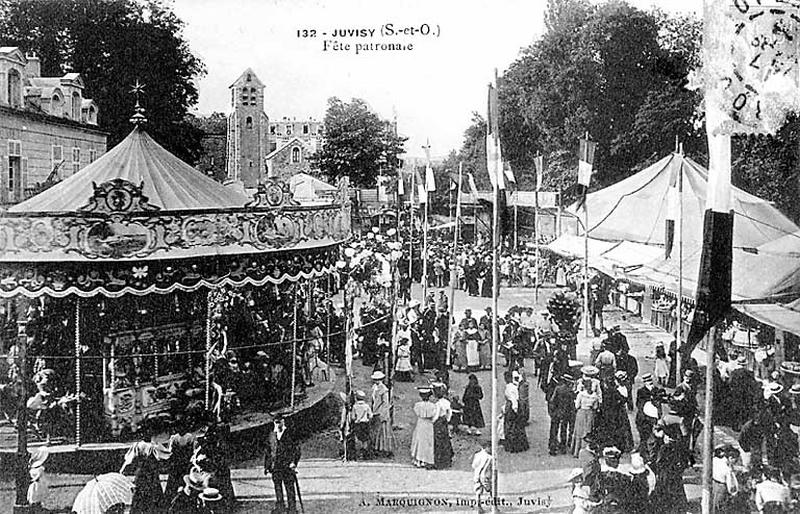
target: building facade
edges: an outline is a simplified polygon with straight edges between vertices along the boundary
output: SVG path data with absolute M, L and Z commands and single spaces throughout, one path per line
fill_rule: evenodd
M 34 55 L 26 55 L 17 47 L 0 47 L 0 206 L 6 206 L 20 202 L 58 181 L 75 173 L 104 153 L 107 148 L 107 134 L 97 127 L 99 109 L 92 100 L 83 97 L 84 82 L 78 73 L 68 73 L 61 77 L 41 77 L 39 59 Z
M 226 140 L 225 176 L 227 180 L 241 183 L 247 189 L 255 188 L 272 174 L 285 178 L 297 173 L 311 171 L 311 157 L 321 145 L 323 132 L 322 123 L 312 119 L 301 121 L 285 118 L 278 121 L 270 121 L 264 110 L 265 100 L 264 85 L 252 70 L 248 67 L 230 87 L 231 95 L 231 112 L 228 117 Z M 204 149 L 213 152 L 215 135 L 208 134 L 203 143 Z M 208 169 L 204 170 L 208 174 L 215 175 L 214 167 L 206 163 Z

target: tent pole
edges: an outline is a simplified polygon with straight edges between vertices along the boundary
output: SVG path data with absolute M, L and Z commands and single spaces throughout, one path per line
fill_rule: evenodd
M 450 318 L 448 321 L 448 331 L 446 353 L 446 364 L 449 368 L 451 364 L 451 348 L 454 329 L 455 313 L 455 295 L 457 279 L 457 250 L 459 238 L 459 227 L 461 211 L 460 200 L 461 202 L 461 192 L 463 167 L 463 163 L 459 163 L 459 167 L 458 180 L 456 194 L 455 220 L 452 256 L 450 271 L 450 292 L 448 314 Z
M 589 310 L 589 273 L 588 248 L 589 244 L 588 233 L 588 198 L 584 202 L 584 274 L 584 321 L 584 334 L 587 338 L 589 334 L 590 315 Z
M 414 169 L 411 174 L 410 210 L 409 221 L 409 272 L 409 279 L 413 284 L 413 246 L 414 224 L 414 191 L 416 187 L 415 181 L 416 173 Z
M 426 198 L 424 210 L 423 233 L 423 248 L 422 263 L 423 267 L 422 280 L 422 309 L 424 309 L 427 296 L 428 282 L 428 263 L 429 259 L 427 254 L 428 242 L 429 221 L 428 218 L 430 198 L 427 189 L 427 182 L 425 185 L 425 196 Z
M 683 232 L 683 220 L 684 216 L 683 207 L 683 172 L 682 161 L 678 171 L 678 200 L 679 204 L 678 215 L 679 219 L 678 224 L 678 280 L 676 336 L 676 382 L 681 373 L 681 360 L 680 351 L 683 336 L 682 332 L 683 324 L 682 318 L 683 306 L 683 241 L 684 237 Z M 682 145 L 679 145 L 679 151 L 682 158 L 683 152 Z
M 17 444 L 15 482 L 16 495 L 13 510 L 15 514 L 27 513 L 29 508 L 27 497 L 27 492 L 29 485 L 28 463 L 29 459 L 27 440 L 28 411 L 27 407 L 28 389 L 27 342 L 27 320 L 24 307 L 25 300 L 20 301 L 20 297 L 16 297 L 14 302 L 16 307 L 17 327 L 17 342 L 18 356 L 16 360 L 18 367 L 18 374 L 16 378 L 19 382 L 20 391 L 17 401 L 16 420 Z
M 535 249 L 535 257 L 536 275 L 534 287 L 534 300 L 538 305 L 539 293 L 539 281 L 540 279 L 539 274 L 540 270 L 539 268 L 540 252 L 539 245 L 541 238 L 540 240 L 539 206 L 539 194 L 540 190 L 538 186 L 538 179 L 537 182 L 537 188 L 535 193 L 534 212 L 534 242 L 536 246 Z M 523 277 L 523 284 L 525 280 Z
M 498 388 L 497 372 L 498 330 L 498 294 L 499 284 L 498 261 L 498 248 L 501 239 L 500 234 L 499 200 L 500 188 L 499 182 L 502 178 L 502 164 L 498 163 L 500 169 L 492 182 L 493 186 L 493 223 L 491 227 L 492 249 L 492 313 L 491 382 L 492 395 L 491 414 L 491 436 L 492 458 L 494 462 L 492 469 L 492 493 L 493 499 L 499 497 L 498 482 L 499 473 L 498 444 L 498 404 L 497 400 Z M 498 513 L 498 502 L 492 501 L 492 513 Z M 495 134 L 496 146 L 499 147 L 499 135 Z M 497 83 L 497 72 L 495 68 L 495 86 Z M 493 123 L 490 119 L 486 123 Z M 494 173 L 490 168 L 489 173 Z
M 206 326 L 205 357 L 205 361 L 204 365 L 205 369 L 205 407 L 207 411 L 211 408 L 210 401 L 210 372 L 211 368 L 210 359 L 210 352 L 212 343 L 211 338 L 212 314 L 211 290 L 208 290 L 206 297 L 207 307 Z

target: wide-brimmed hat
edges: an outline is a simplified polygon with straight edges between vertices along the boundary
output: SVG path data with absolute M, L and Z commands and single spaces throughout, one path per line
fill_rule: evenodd
M 615 373 L 615 378 L 617 378 L 619 380 L 626 380 L 628 377 L 627 373 L 624 371 L 620 370 Z
M 382 380 L 385 378 L 385 374 L 381 371 L 379 370 L 375 370 L 371 376 L 372 381 L 373 380 Z
M 643 406 L 643 412 L 645 416 L 656 419 L 659 417 L 659 409 L 650 401 L 646 401 Z
M 779 383 L 775 382 L 770 382 L 764 386 L 764 389 L 769 392 L 773 394 L 777 394 L 783 391 L 784 387 Z
M 594 377 L 598 375 L 600 370 L 596 367 L 592 365 L 585 365 L 587 366 L 583 366 L 580 370 L 582 374 L 587 376 L 588 377 Z
M 622 451 L 613 446 L 611 447 L 605 447 L 603 450 L 603 458 L 617 459 L 621 457 Z
M 793 384 L 790 388 L 789 390 L 789 394 L 795 395 L 800 394 L 800 384 Z
M 428 395 L 432 394 L 432 390 L 430 386 L 418 386 L 417 389 L 419 394 L 422 395 Z
M 366 399 L 366 394 L 364 391 L 360 390 L 357 390 L 355 394 L 357 399 Z
M 203 491 L 206 487 L 211 474 L 201 471 L 198 467 L 193 467 L 190 471 L 188 475 L 184 475 L 183 479 L 186 486 L 197 491 Z
M 420 301 L 416 299 L 412 299 L 408 304 L 409 308 L 413 308 L 417 307 L 421 305 L 421 303 Z
M 478 331 L 478 329 L 474 327 L 471 327 L 466 329 L 466 333 L 470 335 L 473 335 L 477 333 Z
M 647 373 L 643 375 L 642 374 L 642 379 L 645 384 L 652 383 L 653 381 L 652 375 L 651 373 Z
M 33 450 L 30 455 L 29 460 L 29 468 L 41 467 L 48 458 L 49 456 L 49 450 L 45 447 L 41 447 Z
M 737 364 L 744 365 L 748 364 L 747 363 L 747 357 L 744 355 L 740 355 L 736 360 Z
M 223 497 L 218 489 L 214 488 L 206 488 L 199 494 L 199 498 L 205 502 L 214 501 L 221 501 Z

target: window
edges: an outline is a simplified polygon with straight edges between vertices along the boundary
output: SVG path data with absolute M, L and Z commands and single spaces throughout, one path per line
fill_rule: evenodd
M 249 167 L 251 167 L 252 169 L 253 165 L 253 161 L 251 160 L 249 160 L 248 163 L 249 163 Z
M 14 157 L 21 157 L 21 141 L 17 140 L 8 140 L 8 155 Z
M 304 124 L 303 129 L 303 134 L 309 134 L 309 126 L 308 124 Z
M 72 170 L 73 174 L 77 173 L 80 168 L 80 148 L 76 147 L 72 147 Z
M 287 136 L 291 136 L 292 134 L 292 126 L 290 125 L 286 125 L 286 134 Z
M 271 135 L 275 135 L 276 133 L 276 128 L 273 124 L 271 127 L 270 125 L 270 133 Z
M 249 82 L 251 82 L 251 74 L 248 73 L 246 77 L 246 81 Z
M 81 121 L 81 95 L 77 92 L 73 92 L 72 97 L 72 119 L 76 121 Z
M 97 156 L 97 151 L 93 149 L 92 148 L 89 152 L 89 162 L 92 163 L 96 160 Z
M 257 100 L 256 95 L 256 89 L 254 88 L 250 88 L 250 100 L 253 105 L 255 105 Z
M 63 147 L 60 145 L 52 145 L 52 160 L 51 165 L 52 163 L 51 169 L 55 169 L 63 160 Z
M 18 70 L 14 69 L 9 69 L 7 77 L 7 101 L 9 106 L 16 107 L 20 107 L 22 98 L 22 85 L 21 76 Z
M 252 129 L 253 127 L 253 121 L 252 117 L 248 116 L 246 119 L 246 128 L 248 129 Z
M 295 146 L 292 150 L 292 155 L 291 160 L 292 158 L 292 163 L 300 163 L 301 159 L 301 152 L 300 148 L 296 147 Z
M 50 115 L 60 116 L 62 113 L 62 102 L 60 97 L 58 94 L 54 94 L 51 99 L 51 110 Z

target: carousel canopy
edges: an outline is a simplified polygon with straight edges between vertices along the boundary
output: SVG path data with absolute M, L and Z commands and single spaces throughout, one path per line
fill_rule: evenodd
M 242 207 L 248 202 L 248 198 L 206 176 L 166 150 L 154 140 L 140 127 L 136 127 L 126 138 L 111 150 L 75 174 L 41 193 L 10 208 L 10 212 L 30 213 L 35 212 L 76 212 L 84 206 L 93 193 L 93 184 L 101 184 L 114 179 L 121 179 L 142 186 L 142 194 L 148 198 L 148 203 L 162 210 L 219 209 Z
M 590 265 L 619 278 L 624 277 L 641 283 L 657 285 L 677 292 L 680 265 L 676 243 L 668 260 L 663 251 L 668 204 L 668 188 L 675 183 L 679 173 L 683 175 L 683 225 L 684 247 L 682 268 L 684 294 L 694 295 L 699 269 L 707 178 L 707 171 L 695 162 L 679 154 L 672 154 L 633 176 L 587 196 L 589 219 Z M 800 262 L 796 257 L 800 249 L 799 228 L 768 202 L 739 189 L 733 187 L 734 236 L 732 296 L 735 302 L 772 298 L 789 298 L 800 294 Z M 564 235 L 548 246 L 555 252 L 572 257 L 583 257 L 583 237 Z M 599 252 L 595 250 L 600 242 L 612 246 Z
M 163 293 L 179 289 L 184 291 L 223 285 L 262 284 L 320 276 L 330 271 L 338 257 L 338 244 L 350 238 L 350 207 L 346 191 L 346 181 L 341 181 L 332 203 L 301 204 L 293 200 L 289 185 L 273 179 L 259 186 L 252 199 L 203 175 L 156 143 L 143 129 L 137 126 L 123 142 L 72 177 L 0 214 L 0 297 L 78 294 L 82 296 Z

